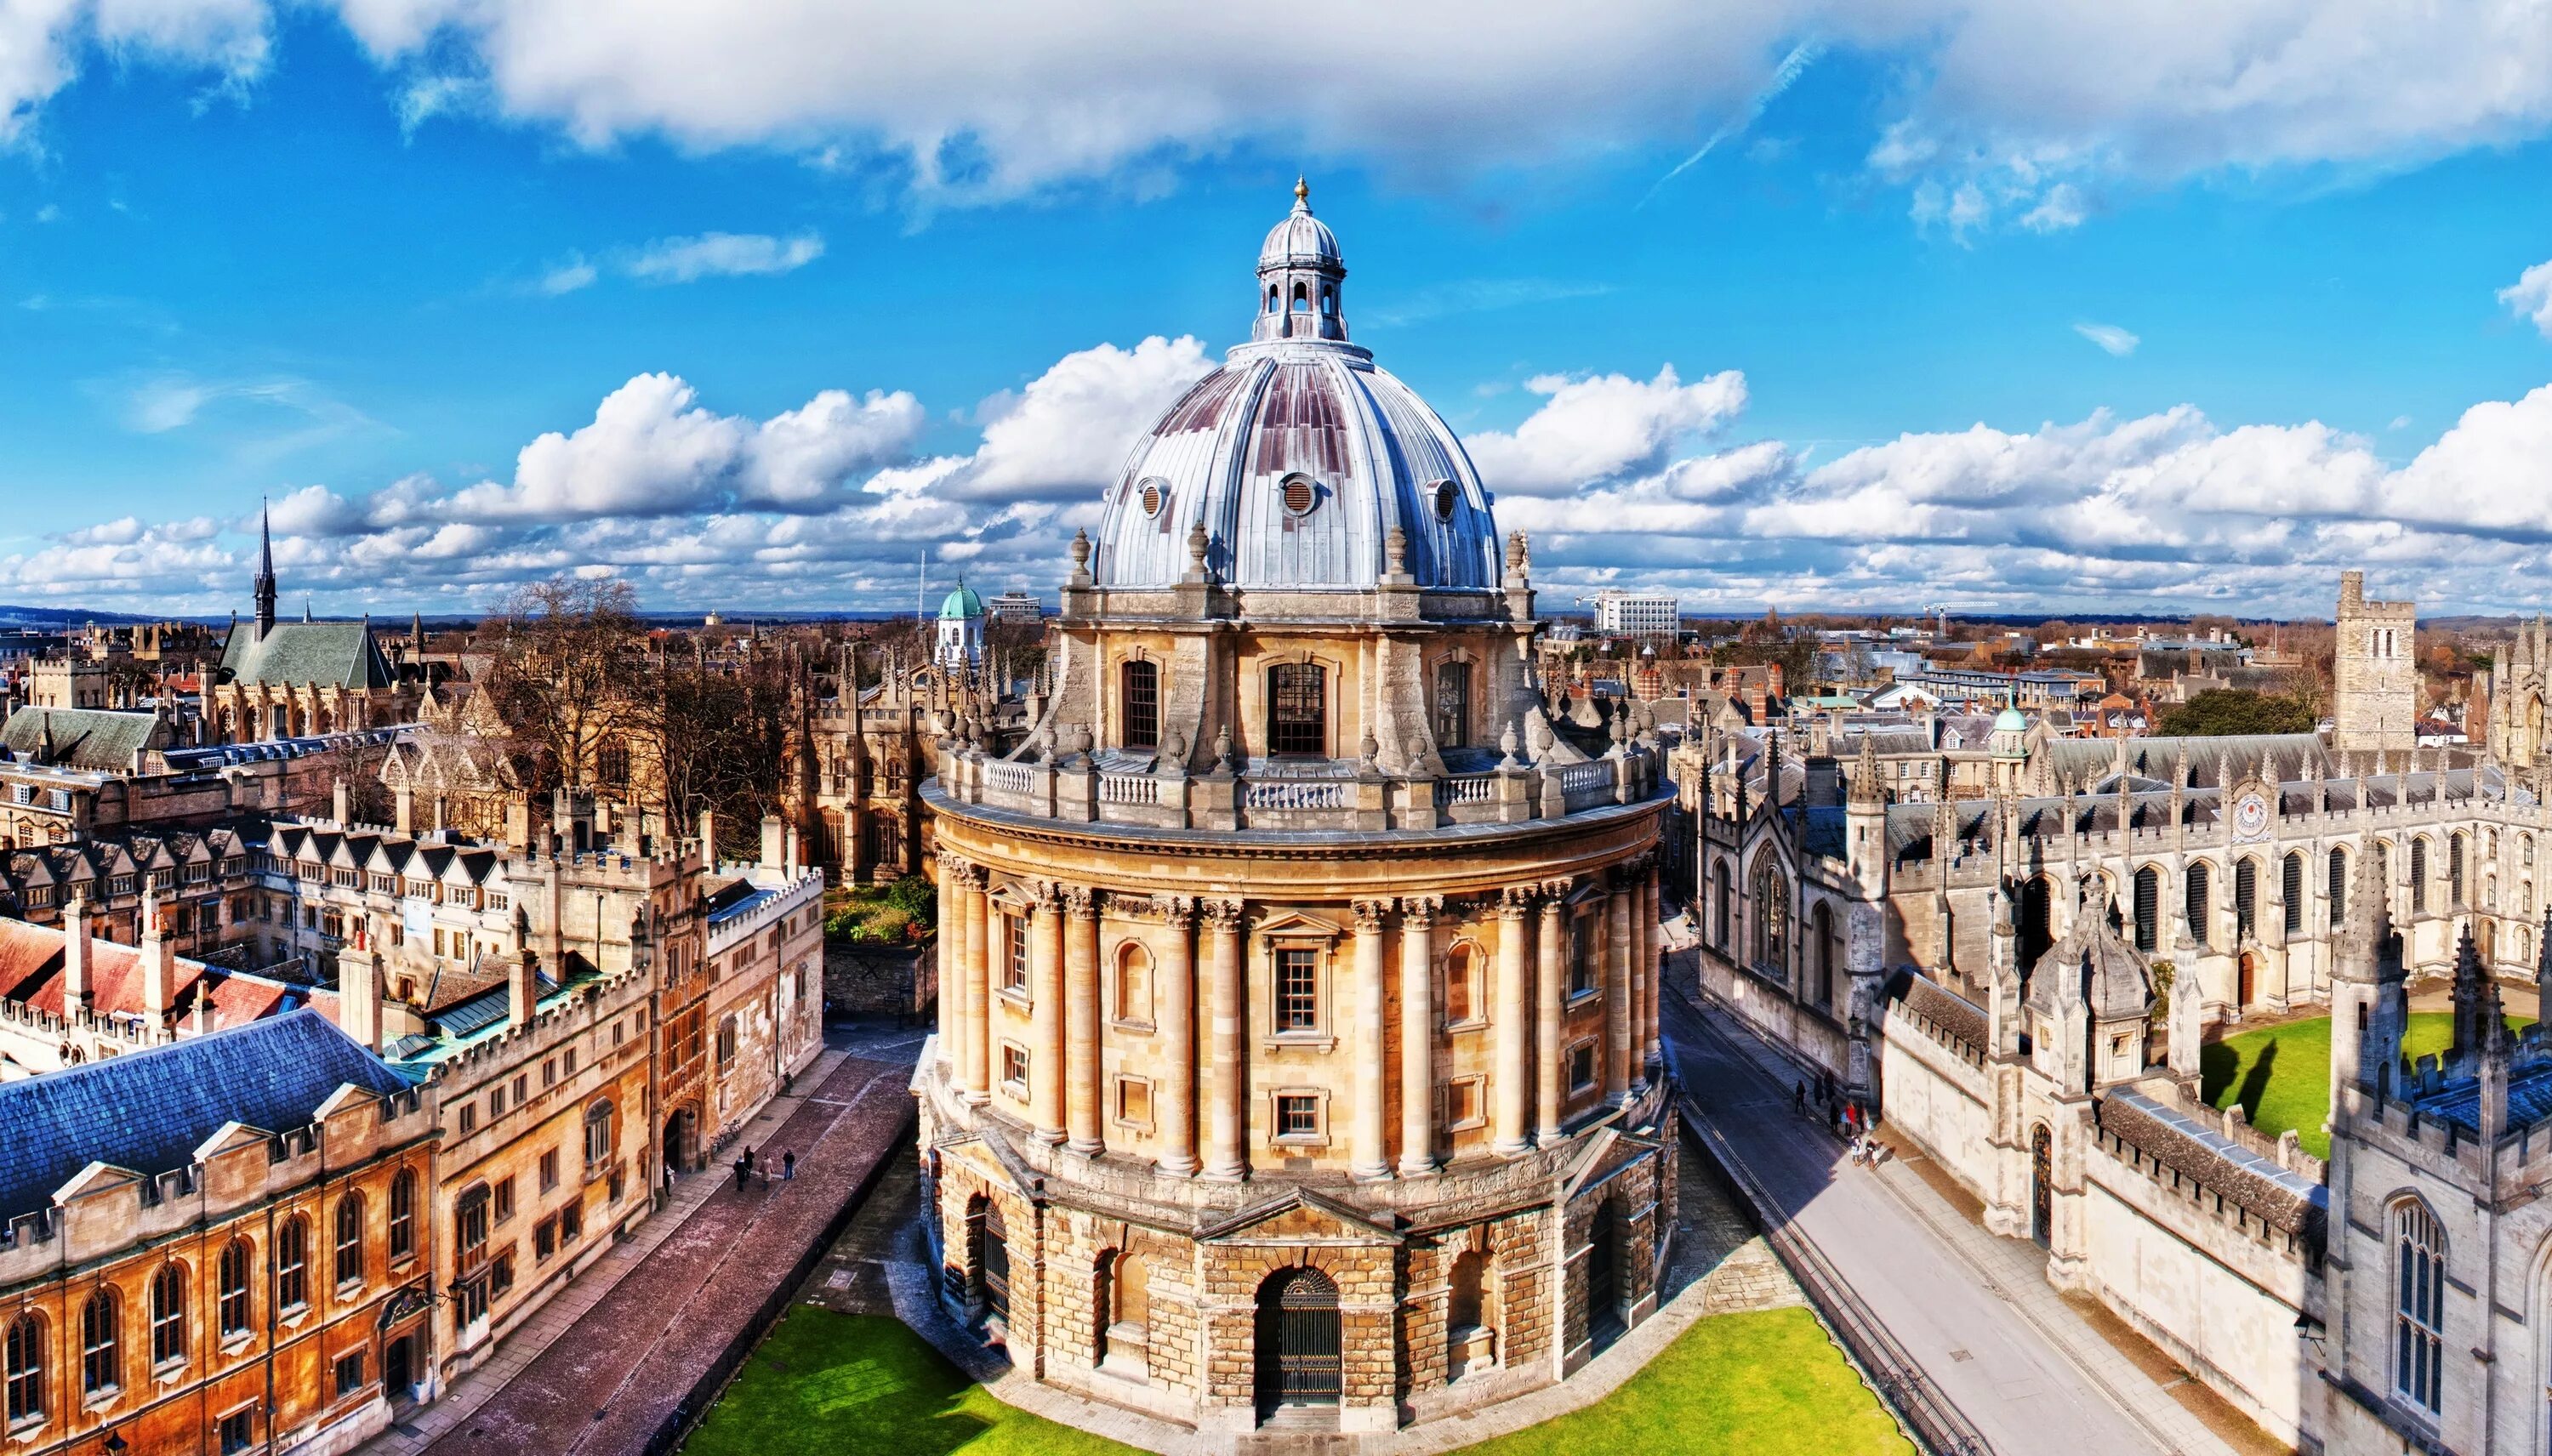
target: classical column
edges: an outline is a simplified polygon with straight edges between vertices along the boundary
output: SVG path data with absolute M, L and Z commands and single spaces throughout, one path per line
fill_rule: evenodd
M 1353 901 L 1354 938 L 1349 1044 L 1355 1092 L 1350 1127 L 1350 1173 L 1359 1180 L 1388 1179 L 1392 1169 L 1386 1142 L 1387 1050 L 1384 1008 L 1385 988 L 1384 921 L 1393 904 L 1386 898 Z
M 1538 961 L 1540 976 L 1537 984 L 1536 1141 L 1546 1146 L 1560 1138 L 1563 1083 L 1562 1008 L 1568 974 L 1566 954 L 1566 899 L 1572 887 L 1570 881 L 1558 880 L 1543 883 Z
M 979 1105 L 989 1102 L 991 1091 L 992 967 L 996 956 L 1008 957 L 1008 946 L 997 947 L 992 943 L 995 924 L 989 905 L 986 873 L 979 867 L 969 866 L 965 875 L 962 896 L 967 939 L 966 962 L 964 971 L 966 1017 L 961 1036 L 963 1043 L 963 1084 L 969 1100 Z
M 1162 1172 L 1185 1177 L 1196 1173 L 1197 1084 L 1196 965 L 1194 940 L 1195 898 L 1187 895 L 1156 894 L 1154 905 L 1166 929 L 1160 986 L 1159 1036 L 1165 1040 L 1168 1056 L 1158 1103 L 1162 1153 L 1156 1164 Z
M 1509 887 L 1503 891 L 1499 905 L 1498 963 L 1493 1014 L 1495 1037 L 1493 1150 L 1503 1156 L 1518 1156 L 1528 1151 L 1528 1043 L 1531 1032 L 1526 942 L 1534 892 L 1528 887 Z
M 1432 986 L 1434 918 L 1442 901 L 1434 895 L 1402 898 L 1401 1033 L 1402 1126 L 1399 1171 L 1404 1177 L 1431 1174 L 1436 1166 L 1433 1151 L 1434 1115 L 1434 1046 L 1436 1031 Z
M 1602 1089 L 1608 1101 L 1619 1103 L 1627 1097 L 1631 1056 L 1631 929 L 1633 896 L 1626 877 L 1616 871 L 1607 902 L 1607 926 L 1604 970 L 1605 1051 Z
M 1212 1043 L 1210 1064 L 1211 1143 L 1202 1177 L 1221 1181 L 1239 1181 L 1247 1178 L 1248 1075 L 1245 1048 L 1246 999 L 1240 899 L 1211 899 L 1201 904 L 1210 944 Z
M 1052 1144 L 1064 1141 L 1064 1096 L 1066 1054 L 1065 1004 L 1067 995 L 1062 949 L 1061 905 L 1057 885 L 1037 884 L 1030 945 L 1032 988 L 1031 1119 L 1038 1137 Z
M 1657 1061 L 1657 1042 L 1660 933 L 1657 871 L 1653 855 L 1645 859 L 1636 882 L 1634 911 L 1636 926 L 1634 946 L 1638 959 L 1635 970 L 1638 992 L 1634 1005 L 1633 1045 L 1636 1080 L 1644 1090 L 1650 1080 L 1650 1071 Z
M 1075 885 L 1064 892 L 1067 920 L 1064 948 L 1066 987 L 1066 1094 L 1069 1146 L 1076 1152 L 1095 1155 L 1103 1149 L 1102 1059 L 1100 1041 L 1101 1006 L 1098 981 L 1099 939 L 1097 890 Z
M 936 946 L 938 1054 L 943 1073 L 952 1080 L 962 1079 L 963 1061 L 959 1049 L 964 1018 L 964 920 L 959 884 L 964 862 L 949 858 L 942 859 L 937 888 L 938 908 L 937 922 L 943 929 Z

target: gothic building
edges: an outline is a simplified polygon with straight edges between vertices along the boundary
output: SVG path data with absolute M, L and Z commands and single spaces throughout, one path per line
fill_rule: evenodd
M 279 622 L 275 613 L 277 589 L 268 531 L 262 516 L 261 567 L 254 583 L 255 613 L 249 626 L 231 625 L 218 667 L 204 676 L 199 712 L 214 743 L 243 743 L 322 735 L 338 730 L 375 728 L 408 721 L 415 715 L 420 683 L 394 668 L 374 640 L 368 619 L 356 623 L 315 621 Z
M 1486 491 L 1448 426 L 1347 337 L 1339 248 L 1300 189 L 1258 257 L 1253 338 L 1177 401 L 1133 450 L 1093 540 L 1076 536 L 1055 629 L 1052 691 L 1024 745 L 1006 752 L 971 718 L 940 740 L 933 811 L 942 900 L 941 1019 L 916 1079 L 931 1229 L 950 1305 L 997 1335 L 1031 1378 L 1217 1431 L 1264 1423 L 1384 1432 L 1560 1381 L 1654 1304 L 1661 1233 L 1673 1220 L 1676 1131 L 1657 1058 L 1655 843 L 1666 796 L 1650 721 L 1623 704 L 1546 703 L 1533 673 L 1537 624 L 1524 538 L 1499 540 Z

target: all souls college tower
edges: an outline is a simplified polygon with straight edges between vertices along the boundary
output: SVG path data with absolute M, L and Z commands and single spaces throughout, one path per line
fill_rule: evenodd
M 1300 188 L 1258 257 L 1253 335 L 1137 440 L 1094 540 L 1077 536 L 1062 596 L 1053 701 L 1023 747 L 1003 756 L 975 723 L 943 742 L 935 786 L 944 953 L 940 1025 L 914 1084 L 944 1298 L 1037 1379 L 1217 1431 L 1266 1423 L 1372 1432 L 1477 1405 L 1561 1379 L 1655 1303 L 1657 1231 L 1673 1220 L 1675 1132 L 1658 1060 L 1656 842 L 1667 798 L 1650 718 L 1634 702 L 1547 699 L 1536 676 L 1527 543 L 1498 537 L 1489 494 L 1445 422 L 1348 339 L 1339 245 Z

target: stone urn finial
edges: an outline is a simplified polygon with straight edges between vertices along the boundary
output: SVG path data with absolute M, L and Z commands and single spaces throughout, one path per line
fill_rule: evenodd
M 1085 529 L 1077 529 L 1069 547 L 1070 557 L 1073 564 L 1071 578 L 1074 585 L 1088 585 L 1091 579 L 1088 564 L 1092 553 L 1092 546 Z
M 1520 742 L 1517 720 L 1510 716 L 1500 738 L 1500 746 L 1503 757 L 1498 767 L 1502 770 L 1514 770 L 1521 767 L 1517 755 Z
M 1369 772 L 1375 768 L 1379 744 L 1369 725 L 1364 731 L 1359 742 L 1359 758 L 1365 770 Z
M 1218 767 L 1227 767 L 1233 764 L 1233 746 L 1227 724 L 1219 727 L 1214 746 L 1214 756 Z

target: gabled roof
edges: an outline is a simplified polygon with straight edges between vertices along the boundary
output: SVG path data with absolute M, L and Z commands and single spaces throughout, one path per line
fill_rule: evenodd
M 0 740 L 15 756 L 40 758 L 46 764 L 85 770 L 117 773 L 133 771 L 136 754 L 164 746 L 168 739 L 167 723 L 153 712 L 51 708 L 27 705 L 12 713 L 0 731 Z
M 50 1206 L 54 1191 L 95 1161 L 150 1177 L 192 1165 L 198 1145 L 229 1122 L 275 1133 L 307 1126 L 320 1106 L 345 1084 L 385 1096 L 408 1089 L 408 1081 L 311 1009 L 293 1014 L 0 1086 L 0 1124 L 11 1131 L 0 1143 L 0 1219 Z
M 226 680 L 243 683 L 334 685 L 358 689 L 390 687 L 397 676 L 373 640 L 366 622 L 277 622 L 262 635 L 252 625 L 234 630 L 227 641 L 220 667 Z

